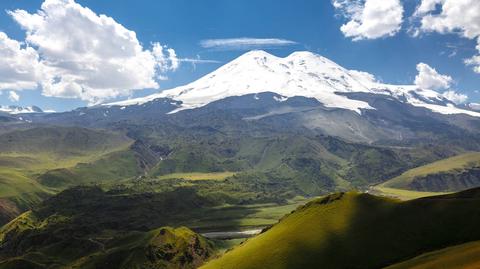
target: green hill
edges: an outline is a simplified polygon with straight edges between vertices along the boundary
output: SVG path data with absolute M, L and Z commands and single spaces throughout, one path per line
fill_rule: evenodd
M 446 192 L 459 191 L 470 188 L 480 186 L 480 152 L 473 152 L 460 155 L 438 161 L 409 170 L 398 176 L 380 185 L 380 187 L 418 191 L 433 192 Z
M 257 236 L 228 252 L 223 256 L 206 264 L 203 268 L 207 269 L 214 268 L 266 268 L 380 268 L 438 249 L 480 239 L 480 188 L 456 194 L 430 197 L 403 202 L 396 200 L 351 192 L 331 195 L 311 202 L 283 218 L 279 223 Z
M 38 153 L 42 154 L 46 153 L 55 155 L 59 157 L 66 157 L 88 155 L 92 152 L 104 152 L 124 144 L 129 140 L 122 136 L 107 131 L 95 130 L 77 127 L 65 127 L 53 126 L 51 127 L 39 127 L 23 130 L 17 130 L 0 135 L 0 151 L 3 154 L 9 153 L 11 154 Z
M 480 242 L 476 241 L 455 246 L 427 253 L 406 261 L 388 267 L 385 269 L 431 269 L 442 268 L 457 269 L 480 268 Z
M 188 189 L 180 189 L 170 192 L 162 193 L 124 194 L 108 193 L 97 187 L 76 187 L 62 192 L 46 200 L 4 226 L 0 230 L 0 268 L 15 268 L 33 264 L 43 268 L 180 268 L 194 268 L 215 253 L 212 243 L 186 228 L 157 228 L 174 225 L 190 219 L 190 211 L 201 211 L 209 202 Z
M 215 253 L 213 243 L 185 227 L 176 228 L 165 227 L 146 232 L 126 232 L 122 235 L 114 238 L 78 238 L 69 242 L 59 242 L 41 250 L 41 252 L 31 253 L 19 257 L 0 259 L 0 269 L 15 268 L 101 268 L 123 268 L 127 269 L 134 268 L 196 268 Z M 55 255 L 57 259 L 44 255 L 49 253 Z M 78 246 L 73 249 L 72 245 Z
M 453 147 L 444 148 L 435 146 L 428 148 L 422 147 L 408 148 L 383 147 L 347 142 L 334 137 L 282 134 L 264 136 L 245 134 L 241 136 L 234 134 L 213 134 L 207 137 L 196 133 L 190 129 L 181 134 L 173 136 L 154 133 L 142 134 L 141 139 L 168 150 L 166 157 L 151 170 L 149 175 L 155 178 L 163 178 L 172 174 L 193 173 L 246 172 L 252 175 L 266 175 L 276 184 L 282 184 L 287 177 L 289 181 L 289 191 L 295 191 L 297 195 L 312 196 L 322 195 L 334 191 L 343 191 L 355 188 L 364 188 L 369 185 L 381 183 L 413 167 L 456 154 L 457 150 Z M 272 178 L 271 174 L 278 174 L 282 177 Z M 141 132 L 145 130 L 138 127 Z
M 117 153 L 126 151 L 132 143 L 130 139 L 115 133 L 104 131 L 73 127 L 39 127 L 23 130 L 16 130 L 0 134 L 0 205 L 0 225 L 10 220 L 20 212 L 27 210 L 33 205 L 38 203 L 45 198 L 70 185 L 85 183 L 87 179 L 99 181 L 103 178 L 120 178 L 118 174 L 112 175 L 112 170 L 127 176 L 132 175 L 131 171 L 136 163 L 135 158 Z M 56 181 L 48 178 L 48 175 L 62 169 L 72 172 L 63 178 L 68 182 Z M 129 157 L 128 162 L 118 160 L 123 160 Z

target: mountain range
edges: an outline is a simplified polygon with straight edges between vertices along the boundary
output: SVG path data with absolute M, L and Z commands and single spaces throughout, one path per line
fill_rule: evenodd
M 347 69 L 321 56 L 308 52 L 297 52 L 283 58 L 260 51 L 251 51 L 192 83 L 144 97 L 80 108 L 64 112 L 43 112 L 40 108 L 1 107 L 0 112 L 0 226 L 0 268 L 95 268 L 112 266 L 116 268 L 194 268 L 211 259 L 222 256 L 208 264 L 207 268 L 235 267 L 248 268 L 254 263 L 276 268 L 291 264 L 347 268 L 358 262 L 359 268 L 402 265 L 424 261 L 424 252 L 440 256 L 444 248 L 470 248 L 469 242 L 479 240 L 477 233 L 444 233 L 456 225 L 448 221 L 450 217 L 464 220 L 459 226 L 477 227 L 477 218 L 468 224 L 469 216 L 477 214 L 478 189 L 466 190 L 479 187 L 480 117 L 475 104 L 458 105 L 442 93 L 412 85 L 391 85 L 380 82 L 368 73 Z M 203 237 L 212 234 L 254 234 L 263 229 L 260 235 L 236 247 L 242 239 L 223 240 Z M 277 262 L 264 245 L 280 245 L 277 238 L 287 238 L 292 244 L 283 245 Z M 284 224 L 298 221 L 313 229 L 310 233 L 295 234 L 302 228 Z M 369 246 L 362 255 L 377 258 L 361 258 L 353 252 L 363 244 Z M 429 218 L 440 218 L 442 225 L 431 232 Z M 403 240 L 401 245 L 385 241 L 391 233 Z M 322 255 L 324 263 L 308 260 L 308 256 Z M 428 234 L 421 243 L 414 241 L 419 234 Z M 373 229 L 377 215 L 384 221 Z M 395 219 L 404 226 L 389 224 L 388 219 Z M 325 236 L 325 231 L 339 232 L 338 236 Z M 383 235 L 370 242 L 378 230 Z M 299 249 L 289 248 L 294 243 Z

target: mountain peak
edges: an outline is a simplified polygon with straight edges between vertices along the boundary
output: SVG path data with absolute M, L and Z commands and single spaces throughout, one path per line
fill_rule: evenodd
M 252 58 L 259 57 L 275 57 L 276 59 L 276 56 L 269 53 L 263 50 L 252 50 L 250 51 L 249 51 L 240 56 L 239 58 L 244 57 L 254 57 Z
M 323 57 L 319 55 L 309 51 L 296 51 L 292 53 L 286 58 L 306 58 L 319 57 Z
M 207 75 L 189 84 L 146 97 L 108 104 L 121 106 L 141 104 L 160 98 L 169 98 L 183 103 L 180 108 L 175 111 L 200 107 L 215 101 L 234 96 L 240 96 L 265 92 L 272 92 L 287 98 L 298 96 L 316 99 L 326 107 L 351 110 L 361 114 L 364 109 L 374 109 L 366 101 L 351 99 L 346 95 L 349 93 L 362 93 L 387 95 L 415 106 L 425 107 L 436 112 L 446 114 L 454 114 L 463 113 L 480 117 L 479 113 L 458 108 L 439 93 L 429 90 L 420 90 L 414 85 L 392 85 L 380 83 L 371 75 L 365 72 L 347 69 L 324 57 L 308 51 L 301 51 L 295 52 L 284 58 L 275 56 L 262 50 L 254 50 L 244 54 Z
M 8 106 L 0 106 L 0 112 L 2 112 L 12 114 L 17 114 L 36 113 L 43 113 L 44 111 L 38 107 L 36 106 L 23 107 L 12 105 Z

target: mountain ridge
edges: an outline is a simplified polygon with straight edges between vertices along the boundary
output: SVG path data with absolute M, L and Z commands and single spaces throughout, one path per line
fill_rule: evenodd
M 6 113 L 14 115 L 19 114 L 36 113 L 40 113 L 51 112 L 53 111 L 45 111 L 40 108 L 41 107 L 35 106 L 30 106 L 24 107 L 12 105 L 8 106 L 0 106 L 0 112 Z
M 345 95 L 349 93 L 367 93 L 388 96 L 417 107 L 423 107 L 441 114 L 465 114 L 475 117 L 480 117 L 480 113 L 470 110 L 468 106 L 457 107 L 454 102 L 448 99 L 438 92 L 427 89 L 421 89 L 414 85 L 390 85 L 377 81 L 373 75 L 360 71 L 347 69 L 324 57 L 307 51 L 295 52 L 284 58 L 278 57 L 261 50 L 254 50 L 244 54 L 207 75 L 189 84 L 144 97 L 104 104 L 103 106 L 122 106 L 141 105 L 162 98 L 168 98 L 182 103 L 176 103 L 177 109 L 168 112 L 172 114 L 181 110 L 197 108 L 228 97 L 272 92 L 283 96 L 275 100 L 282 102 L 292 97 L 299 96 L 316 99 L 327 108 L 340 108 L 354 111 L 360 114 L 365 110 L 376 109 L 367 102 L 351 98 Z

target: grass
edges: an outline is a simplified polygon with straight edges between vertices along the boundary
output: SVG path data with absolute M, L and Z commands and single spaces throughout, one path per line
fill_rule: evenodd
M 205 202 L 193 193 L 186 190 L 179 190 L 171 193 L 132 195 L 119 195 L 103 192 L 99 187 L 78 187 L 63 192 L 43 202 L 32 210 L 21 215 L 11 222 L 0 228 L 0 268 L 23 268 L 19 264 L 32 263 L 40 264 L 44 267 L 79 268 L 171 268 L 195 268 L 214 253 L 212 243 L 187 228 L 157 228 L 174 223 L 178 223 L 178 219 L 183 219 Z
M 191 173 L 175 173 L 164 175 L 157 178 L 162 180 L 167 179 L 181 179 L 193 181 L 197 181 L 210 180 L 220 181 L 233 176 L 237 173 L 233 172 L 216 172 L 204 173 L 198 172 L 195 172 Z
M 109 245 L 107 244 L 104 250 L 81 258 L 73 263 L 73 267 L 80 268 L 145 268 L 195 268 L 214 253 L 212 243 L 199 236 L 189 229 L 185 227 L 176 228 L 164 227 L 145 233 L 137 233 L 118 239 Z M 190 260 L 184 258 L 190 256 Z
M 120 154 L 115 152 L 111 153 L 109 152 L 125 147 L 125 145 L 106 151 L 94 151 L 80 155 L 68 156 L 61 157 L 54 154 L 42 153 L 0 153 L 0 199 L 6 199 L 14 203 L 21 211 L 29 209 L 33 205 L 69 186 L 84 183 L 88 181 L 95 181 L 99 182 L 103 179 L 114 179 L 121 178 L 121 176 L 137 174 L 139 172 L 131 167 L 136 164 L 133 155 L 128 158 L 112 157 Z M 2 219 L 5 212 L 0 212 L 0 219 Z
M 445 194 L 447 193 L 437 192 L 423 192 L 415 191 L 400 189 L 384 187 L 376 186 L 371 189 L 373 193 L 377 195 L 390 197 L 395 198 L 402 200 L 409 200 L 416 199 L 424 197 L 428 197 L 438 195 Z
M 20 257 L 11 258 L 0 260 L 0 269 L 7 268 L 22 268 L 27 265 L 36 264 L 40 268 L 110 268 L 196 268 L 215 253 L 212 242 L 202 237 L 185 227 L 174 228 L 164 227 L 146 232 L 129 232 L 118 234 L 112 238 L 100 236 L 96 238 L 80 239 L 76 238 L 74 244 L 78 249 L 74 249 L 71 243 L 60 242 Z M 29 222 L 29 215 L 24 215 L 25 222 Z M 35 224 L 24 224 L 30 228 Z
M 4 198 L 17 197 L 21 196 L 26 193 L 36 193 L 49 192 L 46 188 L 42 186 L 37 182 L 27 177 L 21 172 L 17 170 L 9 168 L 0 168 L 0 198 Z
M 474 167 L 480 167 L 480 152 L 471 152 L 469 153 L 463 154 L 452 157 L 438 161 L 422 166 L 409 170 L 405 172 L 399 176 L 387 181 L 380 185 L 380 187 L 394 188 L 399 189 L 409 189 L 411 188 L 410 184 L 415 180 L 420 178 L 420 179 L 430 175 L 437 175 L 443 173 L 450 173 L 455 174 Z
M 126 176 L 139 174 L 135 167 L 136 161 L 132 153 L 126 154 L 132 142 L 122 136 L 117 134 L 80 128 L 56 127 L 44 127 L 6 133 L 0 135 L 0 203 L 7 203 L 10 209 L 0 208 L 0 225 L 11 219 L 12 212 L 24 212 L 47 197 L 69 186 L 94 181 L 98 182 L 104 179 L 116 179 Z
M 202 269 L 255 268 L 274 269 L 291 268 L 381 268 L 418 255 L 418 254 L 473 240 L 479 240 L 480 210 L 478 206 L 480 199 L 480 189 L 455 195 L 438 196 L 402 202 L 398 200 L 373 196 L 368 194 L 350 193 L 331 195 L 311 202 L 285 217 L 270 229 L 238 246 L 221 257 L 206 264 Z
M 480 268 L 480 241 L 476 241 L 435 251 L 427 253 L 406 261 L 388 267 L 385 269 L 433 269 L 440 268 L 459 269 Z
M 299 197 L 295 199 L 289 200 L 287 204 L 278 205 L 273 203 L 267 204 L 237 205 L 223 206 L 212 208 L 204 209 L 199 216 L 194 216 L 187 222 L 182 224 L 198 231 L 225 231 L 240 230 L 258 227 L 265 227 L 277 223 L 284 215 L 288 214 L 307 201 L 307 199 Z
M 222 240 L 218 240 L 214 241 L 215 245 L 215 249 L 217 250 L 218 256 L 224 255 L 223 254 L 244 242 L 245 242 L 246 239 L 242 238 L 243 239 L 238 239 Z
M 37 204 L 47 197 L 54 194 L 54 191 L 41 185 L 35 180 L 29 177 L 25 176 L 22 172 L 15 169 L 0 167 L 0 226 L 8 222 L 20 213 L 29 209 L 32 205 Z

